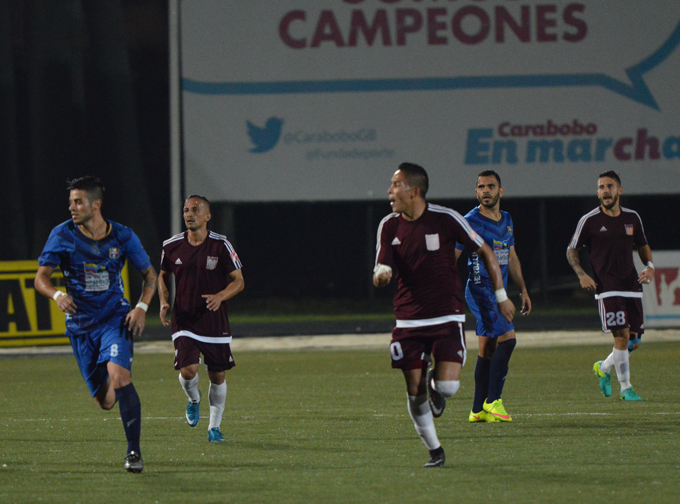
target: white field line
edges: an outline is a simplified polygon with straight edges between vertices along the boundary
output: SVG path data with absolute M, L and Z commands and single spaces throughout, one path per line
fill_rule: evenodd
M 235 338 L 232 343 L 233 353 L 253 351 L 297 350 L 369 349 L 388 349 L 391 338 L 390 332 L 385 334 L 302 336 Z M 526 332 L 517 334 L 518 346 L 526 348 L 540 348 L 585 345 L 613 345 L 612 337 L 599 331 L 551 331 L 549 332 Z M 0 348 L 0 355 L 71 354 L 71 348 L 68 344 L 59 346 L 48 346 L 9 348 Z M 158 341 L 146 342 L 142 341 L 135 344 L 135 353 L 142 354 L 158 353 L 165 354 L 174 354 L 172 341 Z M 680 329 L 648 329 L 642 337 L 643 343 L 671 341 L 680 341 Z M 473 333 L 467 332 L 468 345 L 476 346 Z
M 513 414 L 513 417 L 529 418 L 536 417 L 629 417 L 631 412 L 623 411 L 619 413 L 585 412 L 549 413 L 539 413 Z M 30 419 L 20 418 L 5 418 L 0 423 L 11 422 L 81 422 L 112 421 L 121 421 L 120 417 L 110 416 L 111 417 L 99 418 L 34 418 Z M 157 417 L 147 416 L 149 417 L 142 417 L 142 421 L 185 421 L 185 416 L 169 417 L 165 416 Z M 680 415 L 680 412 L 664 411 L 656 411 L 654 412 L 645 412 L 645 416 L 675 416 Z M 378 419 L 388 417 L 406 417 L 406 414 L 375 414 L 371 417 Z M 255 417 L 249 416 L 247 417 L 237 417 L 231 420 L 242 420 L 246 421 L 255 419 Z M 209 419 L 209 416 L 200 416 L 201 419 Z

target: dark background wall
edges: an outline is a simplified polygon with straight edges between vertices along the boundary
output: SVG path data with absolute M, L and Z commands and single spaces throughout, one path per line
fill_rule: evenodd
M 0 201 L 5 218 L 0 226 L 3 238 L 0 260 L 37 258 L 51 228 L 68 218 L 66 179 L 89 174 L 100 176 L 105 182 L 104 216 L 132 226 L 151 253 L 157 257 L 162 237 L 168 233 L 169 162 L 167 8 L 163 0 L 93 2 L 73 0 L 0 1 L 0 164 L 3 176 Z
M 220 211 L 215 212 L 213 227 L 228 233 L 244 264 L 244 273 L 248 281 L 248 296 L 306 296 L 353 297 L 390 296 L 390 291 L 375 291 L 370 282 L 374 258 L 376 233 L 380 220 L 391 211 L 386 197 L 384 202 L 257 204 L 242 204 L 233 208 L 233 224 L 220 217 Z M 580 217 L 600 203 L 594 195 L 590 197 L 545 198 L 547 288 L 552 291 L 577 286 L 578 281 L 566 260 L 566 249 Z M 515 198 L 507 194 L 502 200 L 502 208 L 511 213 L 515 226 L 516 246 L 528 287 L 541 294 L 541 266 L 542 256 L 539 237 L 541 232 L 541 200 L 534 198 Z M 680 206 L 680 196 L 674 195 L 622 197 L 623 205 L 637 210 L 641 217 L 652 250 L 680 250 L 680 234 L 677 230 L 677 210 Z M 478 204 L 475 199 L 461 200 L 438 200 L 434 202 L 448 206 L 464 214 Z M 593 173 L 593 186 L 596 186 L 597 173 Z M 386 175 L 386 191 L 391 173 Z
M 106 186 L 104 216 L 134 228 L 157 266 L 162 240 L 170 235 L 168 17 L 166 0 L 112 0 L 92 2 L 81 0 L 7 0 L 0 2 L 0 211 L 0 260 L 37 258 L 52 227 L 68 218 L 65 180 L 90 173 L 102 177 Z M 338 297 L 368 298 L 389 296 L 389 292 L 376 293 L 369 285 L 378 223 L 390 210 L 386 197 L 382 202 L 357 202 L 214 205 L 213 229 L 229 235 L 242 260 L 248 287 L 241 297 Z M 558 286 L 566 279 L 576 282 L 563 254 L 580 216 L 598 205 L 594 195 L 597 173 L 593 173 L 593 196 L 576 198 L 504 198 L 503 206 L 515 219 L 517 247 L 529 287 L 538 288 L 541 280 L 541 206 L 545 207 L 545 257 L 550 287 Z M 623 204 L 640 212 L 653 250 L 680 249 L 676 214 L 680 204 L 679 195 L 624 196 Z M 476 204 L 475 199 L 436 201 L 464 213 Z M 391 173 L 384 174 L 386 191 Z

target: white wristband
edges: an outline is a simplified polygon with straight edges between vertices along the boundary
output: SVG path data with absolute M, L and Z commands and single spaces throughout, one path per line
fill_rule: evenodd
M 646 263 L 646 267 L 650 269 L 655 269 L 653 263 L 650 261 L 649 261 Z
M 505 301 L 508 300 L 508 296 L 506 290 L 502 288 L 495 291 L 496 302 L 500 303 Z
M 63 291 L 57 290 L 53 296 L 52 297 L 54 301 L 57 301 L 57 299 L 65 294 Z
M 140 301 L 140 303 L 139 301 L 135 307 L 136 308 L 140 308 L 145 312 L 147 312 L 148 308 L 148 306 L 147 304 Z

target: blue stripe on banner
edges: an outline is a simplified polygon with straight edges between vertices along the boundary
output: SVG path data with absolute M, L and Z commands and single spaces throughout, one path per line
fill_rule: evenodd
M 245 82 L 202 82 L 186 78 L 182 79 L 183 90 L 192 93 L 208 95 L 251 95 L 274 94 L 298 94 L 348 92 L 405 91 L 538 87 L 600 86 L 655 109 L 660 109 L 643 79 L 643 75 L 663 62 L 675 49 L 680 42 L 680 22 L 669 37 L 653 54 L 626 70 L 630 83 L 623 82 L 601 73 L 588 74 L 539 75 L 489 76 L 438 78 L 378 79 L 358 79 L 315 81 Z

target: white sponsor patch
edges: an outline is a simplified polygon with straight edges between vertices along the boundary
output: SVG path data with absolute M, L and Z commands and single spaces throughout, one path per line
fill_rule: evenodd
M 439 250 L 440 246 L 439 234 L 435 234 L 427 235 L 426 233 L 425 237 L 427 250 L 432 251 L 434 251 Z
M 85 281 L 85 290 L 89 292 L 99 292 L 108 290 L 110 285 L 109 275 L 107 270 L 103 269 L 100 270 L 98 265 L 94 264 L 84 263 Z

